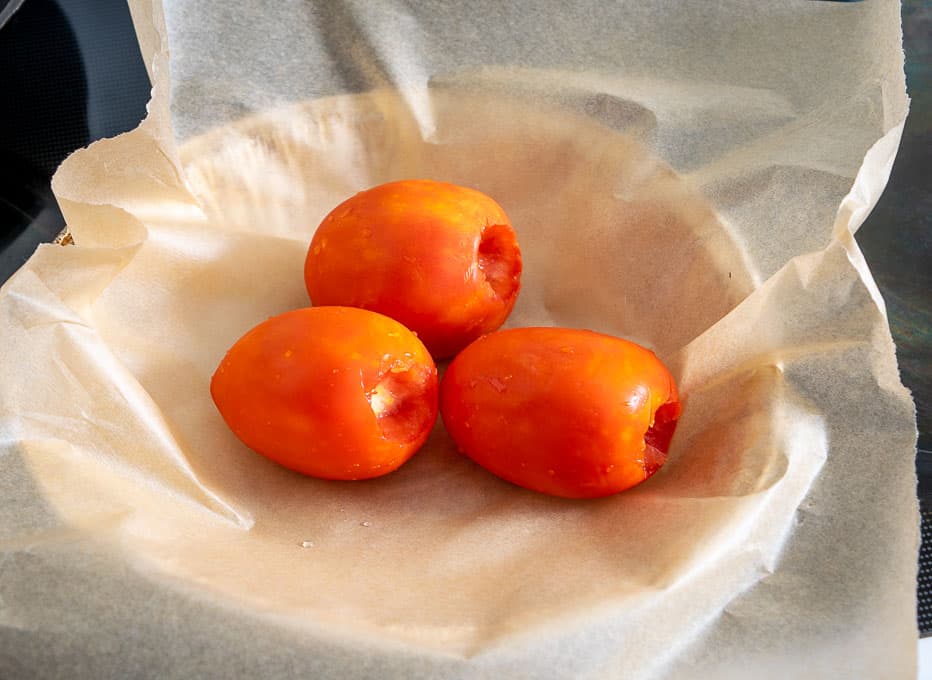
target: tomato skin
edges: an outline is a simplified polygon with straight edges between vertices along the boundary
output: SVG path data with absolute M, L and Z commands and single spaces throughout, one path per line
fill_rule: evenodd
M 211 381 L 211 395 L 224 420 L 239 439 L 256 452 L 296 472 L 327 479 L 364 479 L 388 474 L 409 459 L 426 440 L 437 418 L 438 382 L 436 367 L 425 347 L 408 329 L 388 317 L 356 308 L 322 307 L 294 310 L 266 320 L 240 338 L 221 361 Z
M 516 237 L 506 213 L 494 200 L 476 190 L 431 180 L 404 180 L 380 185 L 357 194 L 337 206 L 323 219 L 310 244 L 305 264 L 305 283 L 314 305 L 345 305 L 374 310 L 398 320 L 417 334 L 437 359 L 451 356 L 480 336 L 498 328 L 511 312 L 519 292 L 522 261 Z
M 573 498 L 592 498 L 614 494 L 644 481 L 662 465 L 681 410 L 677 388 L 668 370 L 652 352 L 634 343 L 590 331 L 555 328 L 519 328 L 492 333 L 471 344 L 450 363 L 440 387 L 440 408 L 444 425 L 461 451 L 492 473 L 519 486 L 552 495 Z

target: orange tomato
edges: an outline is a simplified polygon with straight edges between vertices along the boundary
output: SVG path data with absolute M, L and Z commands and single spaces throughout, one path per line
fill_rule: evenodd
M 450 357 L 475 339 L 498 328 L 511 312 L 519 291 L 522 262 L 516 236 L 503 209 L 489 197 L 477 191 L 447 183 L 427 180 L 407 180 L 383 184 L 352 196 L 328 214 L 318 228 L 310 244 L 305 265 L 305 282 L 314 305 L 343 305 L 365 308 L 390 316 L 415 331 L 436 358 Z
M 409 459 L 426 440 L 437 418 L 438 381 L 436 368 L 424 345 L 403 325 L 383 315 L 356 308 L 321 307 L 293 310 L 259 324 L 235 343 L 220 363 L 211 382 L 211 394 L 226 423 L 244 444 L 266 457 L 296 471 L 321 478 L 346 480 L 376 477 L 391 472 Z
M 562 497 L 587 498 L 609 495 L 634 486 L 651 476 L 663 464 L 681 409 L 676 385 L 669 371 L 652 352 L 634 343 L 590 331 L 555 328 L 520 328 L 489 334 L 467 347 L 450 363 L 440 387 L 441 415 L 446 428 L 462 452 L 499 477 L 526 488 Z

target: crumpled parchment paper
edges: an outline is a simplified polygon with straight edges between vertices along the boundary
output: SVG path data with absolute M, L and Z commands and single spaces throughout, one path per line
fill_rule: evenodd
M 148 119 L 136 130 L 75 153 L 60 168 L 53 185 L 76 246 L 43 246 L 0 292 L 0 677 L 289 678 L 847 678 L 915 677 L 916 522 L 913 404 L 899 380 L 884 305 L 853 237 L 886 183 L 907 111 L 897 3 L 604 3 L 300 2 L 137 0 L 130 4 L 154 87 Z M 610 332 L 649 345 L 673 368 L 686 401 L 668 464 L 648 482 L 616 497 L 583 503 L 545 497 L 507 485 L 459 456 L 439 424 L 427 446 L 396 474 L 365 483 L 333 483 L 300 477 L 251 453 L 228 431 L 208 396 L 208 379 L 225 351 L 243 332 L 268 316 L 308 304 L 301 273 L 306 246 L 319 220 L 342 199 L 373 184 L 406 177 L 430 177 L 472 186 L 493 195 L 512 217 L 525 255 L 524 288 L 508 325 L 565 325 Z

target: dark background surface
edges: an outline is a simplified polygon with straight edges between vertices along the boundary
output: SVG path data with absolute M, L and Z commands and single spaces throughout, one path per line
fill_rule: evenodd
M 65 225 L 49 188 L 49 179 L 65 155 L 96 140 L 134 129 L 145 115 L 150 88 L 125 0 L 0 0 L 0 19 L 15 4 L 22 4 L 0 28 L 0 282 L 7 280 L 32 253 L 40 242 L 53 240 Z
M 0 0 L 0 53 L 0 282 L 5 281 L 31 254 L 39 243 L 53 240 L 65 225 L 48 185 L 52 172 L 68 153 L 102 137 L 109 137 L 134 128 L 144 116 L 150 88 L 125 0 Z M 857 236 L 885 301 L 903 380 L 915 397 L 920 435 L 917 454 L 918 490 L 923 520 L 923 549 L 920 558 L 918 621 L 922 634 L 932 633 L 932 402 L 932 171 L 932 0 L 906 0 L 902 5 L 907 84 L 912 102 L 901 145 L 886 191 Z
M 932 1 L 906 1 L 903 6 L 903 23 L 907 84 L 911 105 L 899 151 L 885 192 L 866 222 L 857 233 L 857 238 L 885 300 L 892 332 L 897 344 L 897 355 L 904 383 L 914 392 L 920 429 L 918 467 L 920 473 L 920 493 L 932 501 L 932 384 Z
M 927 0 L 907 0 L 902 7 L 907 85 L 911 106 L 900 147 L 887 188 L 866 222 L 857 233 L 857 238 L 886 303 L 891 330 L 897 345 L 897 355 L 903 382 L 912 392 L 916 403 L 919 438 L 916 461 L 922 528 L 922 543 L 918 584 L 918 623 L 922 636 L 932 635 L 932 3 Z

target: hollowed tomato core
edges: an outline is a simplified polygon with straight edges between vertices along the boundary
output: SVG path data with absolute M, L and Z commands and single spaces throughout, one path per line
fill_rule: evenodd
M 429 376 L 415 367 L 399 371 L 391 370 L 386 372 L 375 387 L 366 395 L 384 438 L 399 442 L 409 442 L 419 436 L 429 424 L 432 415 L 428 399 L 423 398 L 428 389 Z
M 520 254 L 513 232 L 509 227 L 502 225 L 490 225 L 483 230 L 478 247 L 478 266 L 488 284 L 496 295 L 503 300 L 507 301 L 517 295 L 520 272 Z
M 654 474 L 665 462 L 670 443 L 676 428 L 677 422 L 681 412 L 680 402 L 668 402 L 657 409 L 654 418 L 654 422 L 645 433 L 644 469 L 648 477 Z

